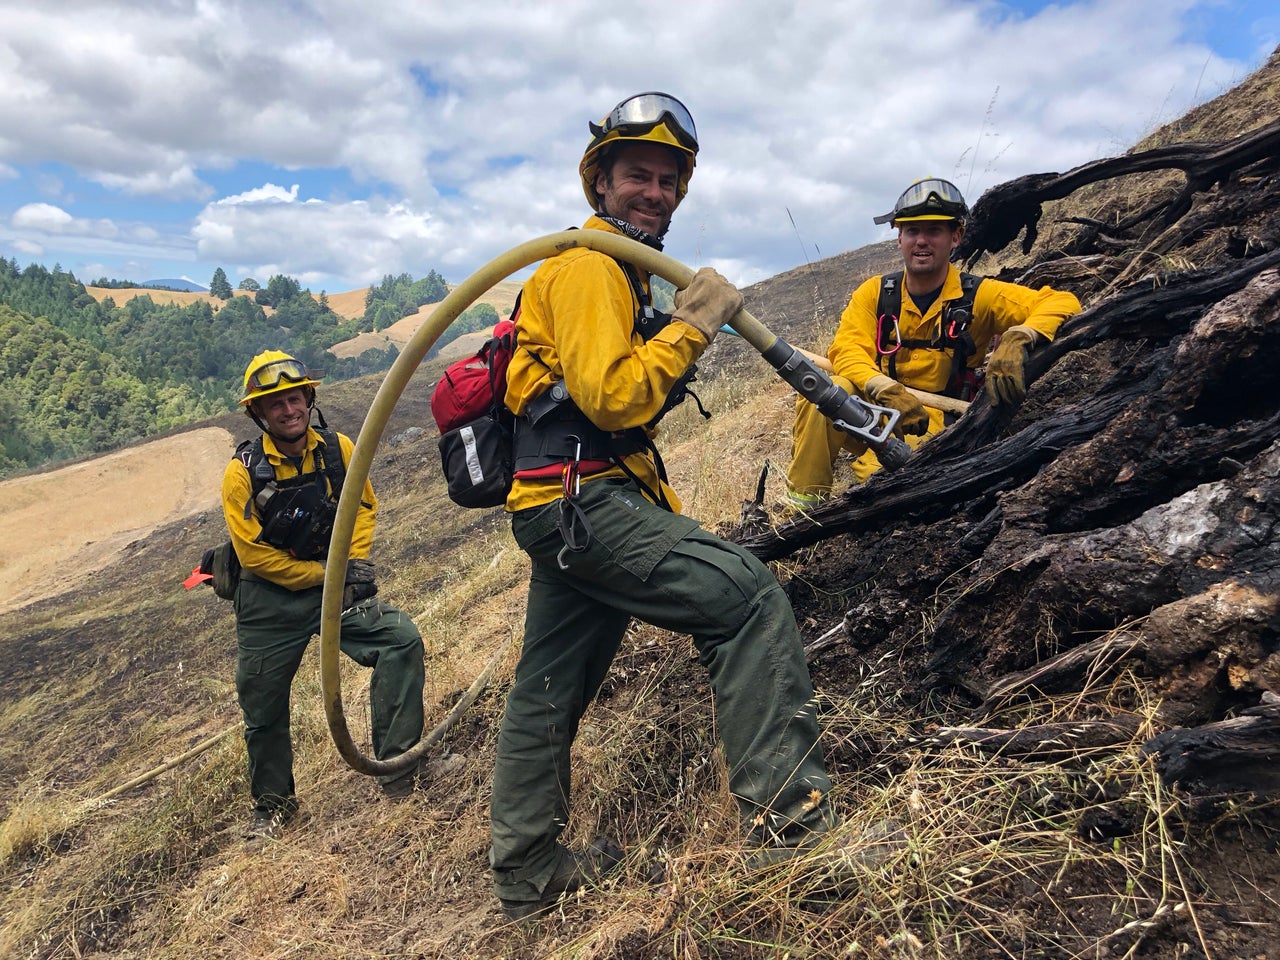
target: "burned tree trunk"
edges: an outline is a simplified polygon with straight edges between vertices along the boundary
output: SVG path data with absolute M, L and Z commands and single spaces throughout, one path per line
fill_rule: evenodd
M 961 421 L 922 447 L 899 473 L 881 472 L 861 486 L 791 522 L 741 539 L 746 547 L 764 559 L 775 559 L 836 535 L 873 531 L 890 522 L 925 522 L 953 515 L 958 505 L 985 513 L 995 505 L 995 496 L 1029 481 L 1046 465 L 1060 459 L 1073 462 L 1075 448 L 1101 435 L 1120 447 L 1112 456 L 1132 455 L 1117 465 L 1116 477 L 1128 462 L 1137 471 L 1149 450 L 1162 444 L 1156 433 L 1172 433 L 1163 443 L 1178 446 L 1189 473 L 1176 478 L 1182 488 L 1223 473 L 1222 457 L 1238 462 L 1280 436 L 1276 415 L 1280 404 L 1269 382 L 1280 348 L 1276 275 L 1265 271 L 1280 264 L 1280 250 L 1241 266 L 1178 281 L 1154 290 L 1137 290 L 1067 321 L 1057 340 L 1030 358 L 1026 375 L 1031 382 L 1046 368 L 1059 364 L 1033 391 L 1026 406 L 1013 417 L 979 397 Z M 1180 341 L 1201 312 L 1261 273 L 1266 278 L 1248 299 L 1265 316 L 1255 320 L 1215 325 L 1179 355 Z M 1085 370 L 1070 354 L 1118 339 L 1120 351 L 1128 344 L 1134 356 L 1093 356 Z M 1221 430 L 1195 423 L 1196 417 L 1212 422 L 1223 417 L 1215 406 L 1225 402 L 1238 410 L 1245 425 Z M 1130 491 L 1114 492 L 1108 478 L 1098 477 L 1102 501 L 1123 499 Z M 1064 399 L 1076 401 L 1044 414 L 1044 407 Z M 1001 430 L 1021 425 L 1018 431 L 998 441 Z M 1157 502 L 1145 492 L 1138 499 Z
M 1029 394 L 1022 407 L 1010 413 L 979 398 L 959 421 L 923 446 L 895 473 L 882 472 L 801 518 L 739 538 L 762 559 L 789 558 L 787 585 L 805 630 L 818 686 L 841 660 L 894 654 L 900 662 L 902 694 L 954 696 L 976 726 L 948 728 L 949 737 L 1006 755 L 1053 756 L 1055 751 L 1130 741 L 1132 718 L 1101 715 L 1006 730 L 988 721 L 1003 705 L 1078 692 L 1110 670 L 1142 678 L 1161 705 L 1151 722 L 1183 732 L 1150 742 L 1168 778 L 1187 782 L 1176 757 L 1228 743 L 1206 726 L 1258 707 L 1264 695 L 1280 692 L 1280 227 L 1280 125 L 1279 121 L 1229 143 L 1184 145 L 1085 166 L 1067 175 L 1027 178 L 990 193 L 976 209 L 970 251 L 997 249 L 1034 221 L 1041 203 L 1108 176 L 1170 166 L 1187 172 L 1187 186 L 1176 198 L 1152 198 L 1140 216 L 1082 223 L 1070 260 L 1041 253 L 1033 270 L 1096 257 L 1075 288 L 1090 305 L 1028 360 Z M 1239 770 L 1280 753 L 1280 728 L 1268 716 L 1247 726 L 1250 745 L 1222 767 Z M 1149 273 L 1150 251 L 1195 256 L 1199 268 L 1164 274 Z
M 1258 705 L 1243 711 L 1241 716 L 1191 729 L 1169 730 L 1150 739 L 1144 746 L 1144 753 L 1156 756 L 1156 765 L 1163 779 L 1170 784 L 1179 783 L 1199 794 L 1218 794 L 1226 792 L 1245 792 L 1261 794 L 1280 794 L 1280 698 L 1268 693 Z
M 1064 174 L 1035 174 L 1016 179 L 989 191 L 976 203 L 957 256 L 972 263 L 984 252 L 999 252 L 1023 233 L 1023 253 L 1030 251 L 1038 235 L 1038 225 L 1045 202 L 1065 198 L 1085 185 L 1132 174 L 1178 168 L 1185 174 L 1185 184 L 1175 196 L 1162 199 L 1114 224 L 1093 220 L 1076 220 L 1092 227 L 1091 240 L 1104 237 L 1113 245 L 1125 245 L 1117 240 L 1141 225 L 1162 229 L 1183 217 L 1191 208 L 1194 196 L 1256 164 L 1273 165 L 1280 152 L 1280 119 L 1227 143 L 1182 143 L 1087 163 Z
M 1000 526 L 983 552 L 983 583 L 943 610 L 934 624 L 930 669 L 954 679 L 970 678 L 977 646 L 985 651 L 978 659 L 978 674 L 1025 667 L 1014 642 L 1005 650 L 992 649 L 986 638 L 1001 627 L 1056 648 L 1063 636 L 1108 629 L 1229 578 L 1274 593 L 1280 583 L 1280 553 L 1274 541 L 1280 490 L 1280 409 L 1268 371 L 1280 363 L 1280 272 L 1261 275 L 1245 292 L 1211 310 L 1158 367 L 1161 385 L 1135 399 L 1091 438 L 1047 464 L 1040 474 L 1000 499 Z M 992 608 L 991 594 L 1010 594 Z M 1259 365 L 1243 370 L 1239 363 L 1257 360 Z M 1017 589 L 1000 589 L 1006 578 Z
M 942 746 L 969 746 L 983 753 L 1022 760 L 1057 762 L 1064 759 L 1077 759 L 1092 752 L 1131 743 L 1140 725 L 1134 717 L 1087 722 L 1068 722 L 1034 725 L 1012 730 L 969 727 L 940 729 L 921 747 Z

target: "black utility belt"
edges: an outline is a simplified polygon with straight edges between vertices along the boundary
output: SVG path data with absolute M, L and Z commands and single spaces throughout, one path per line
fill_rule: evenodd
M 608 433 L 598 428 L 574 409 L 565 415 L 545 416 L 535 422 L 523 417 L 516 419 L 514 450 L 514 470 L 519 474 L 569 462 L 611 462 L 643 451 L 646 447 L 631 431 Z

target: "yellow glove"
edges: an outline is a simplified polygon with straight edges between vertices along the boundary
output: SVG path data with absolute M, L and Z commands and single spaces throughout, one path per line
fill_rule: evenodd
M 704 266 L 697 271 L 687 287 L 676 292 L 674 298 L 675 308 L 673 319 L 683 321 L 701 332 L 709 345 L 722 326 L 742 308 L 743 302 L 742 294 L 715 270 Z
M 928 431 L 929 417 L 924 405 L 901 384 L 889 377 L 882 375 L 875 375 L 867 382 L 867 392 L 875 403 L 898 411 L 901 414 L 893 431 L 899 438 L 907 434 L 922 435 Z
M 1033 328 L 1019 325 L 1012 327 L 1002 333 L 998 345 L 988 359 L 985 384 L 986 391 L 993 404 L 1018 404 L 1025 398 L 1024 365 L 1028 350 L 1034 346 L 1039 335 Z

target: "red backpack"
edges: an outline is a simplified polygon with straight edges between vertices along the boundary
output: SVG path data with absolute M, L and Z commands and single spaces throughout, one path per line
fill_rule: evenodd
M 514 347 L 515 325 L 512 319 L 501 321 L 494 327 L 492 335 L 475 354 L 449 364 L 434 388 L 430 400 L 431 412 L 442 435 L 486 414 L 495 415 L 505 405 L 506 373 Z
M 519 311 L 518 296 L 509 319 L 498 323 L 490 339 L 474 354 L 448 365 L 433 390 L 430 401 L 433 416 L 441 433 L 439 445 L 449 496 L 454 502 L 466 507 L 492 507 L 504 504 L 512 485 L 514 418 L 505 405 L 506 373 L 516 342 L 515 320 Z

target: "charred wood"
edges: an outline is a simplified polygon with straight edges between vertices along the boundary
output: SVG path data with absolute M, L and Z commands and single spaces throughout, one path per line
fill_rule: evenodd
M 1092 685 L 1122 663 L 1145 653 L 1148 644 L 1142 635 L 1126 631 L 1119 631 L 1080 645 L 1042 662 L 1029 669 L 1004 676 L 991 683 L 986 691 L 983 707 L 988 708 L 998 702 L 1020 695 L 1031 695 L 1079 688 L 1083 679 Z
M 1026 761 L 1057 762 L 1079 758 L 1086 754 L 1122 747 L 1132 742 L 1140 727 L 1140 721 L 1135 717 L 1122 716 L 1106 719 L 1039 724 L 1016 729 L 969 727 L 948 727 L 937 729 L 929 739 L 916 745 L 924 749 L 954 746 L 969 746 L 988 756 L 999 756 Z
M 1160 654 L 1148 674 L 1159 678 L 1157 688 L 1181 704 L 1178 709 L 1213 713 L 1276 684 L 1276 597 L 1280 592 L 1280 556 L 1271 544 L 1280 520 L 1280 443 L 1276 444 L 1236 477 L 1200 487 L 1152 509 L 1130 523 L 1077 535 L 1035 536 L 1014 530 L 1001 532 L 983 558 L 993 572 L 937 615 L 928 642 L 933 652 L 927 668 L 940 679 L 983 694 L 990 682 L 981 679 L 1027 668 L 1047 651 L 1075 645 L 1083 635 L 1148 615 L 1147 639 Z M 1162 634 L 1175 637 L 1216 636 L 1224 638 L 1223 648 L 1176 655 L 1156 640 Z M 1246 652 L 1241 637 L 1253 639 Z M 1228 595 L 1235 603 L 1219 604 Z
M 737 538 L 746 548 L 763 559 L 776 559 L 829 538 L 912 522 L 927 522 L 952 513 L 959 504 L 976 504 L 985 514 L 997 494 L 1025 483 L 1061 453 L 1087 441 L 1119 418 L 1125 409 L 1155 389 L 1154 377 L 1177 388 L 1178 356 L 1152 354 L 1133 375 L 1100 385 L 1086 399 L 1034 421 L 1000 443 L 994 442 L 1015 418 L 980 396 L 958 422 L 920 448 L 900 471 L 876 473 L 869 481 L 787 523 Z M 1263 271 L 1280 263 L 1280 250 L 1235 267 L 1175 277 L 1157 288 L 1140 285 L 1067 321 L 1056 340 L 1032 354 L 1026 365 L 1029 384 L 1070 353 L 1113 338 L 1132 343 L 1148 339 L 1166 343 L 1187 332 L 1208 306 L 1237 291 Z M 1183 358 L 1198 374 L 1181 378 L 1183 391 L 1194 395 L 1201 375 L 1234 371 L 1234 360 L 1218 371 L 1208 363 L 1228 352 L 1257 356 L 1259 347 L 1240 341 L 1270 337 L 1263 356 L 1274 362 L 1276 294 L 1274 282 L 1259 293 L 1261 321 L 1247 325 L 1228 343 L 1216 329 L 1205 335 L 1220 341 L 1207 346 L 1205 358 Z M 1274 417 L 1270 424 L 1244 434 L 1255 439 L 1254 451 L 1274 437 Z M 1217 454 L 1239 460 L 1236 443 L 1227 442 Z M 1175 416 L 1183 410 L 1176 404 L 1163 411 Z M 1158 369 L 1160 359 L 1172 366 Z
M 1114 229 L 1128 228 L 1150 217 L 1158 217 L 1162 224 L 1172 223 L 1190 208 L 1193 195 L 1221 182 L 1233 173 L 1260 161 L 1271 162 L 1280 154 L 1280 120 L 1225 143 L 1183 143 L 1087 163 L 1062 174 L 1051 173 L 1023 176 L 986 192 L 974 206 L 965 237 L 957 251 L 957 258 L 972 263 L 984 252 L 999 252 L 1025 230 L 1022 252 L 1029 252 L 1037 237 L 1043 203 L 1067 197 L 1081 186 L 1121 176 L 1164 169 L 1181 169 L 1186 175 L 1186 184 L 1176 197 L 1151 207 Z
M 1186 790 L 1203 795 L 1230 792 L 1246 792 L 1256 794 L 1274 794 L 1280 791 L 1280 699 L 1273 695 L 1236 717 L 1190 729 L 1175 729 L 1161 733 L 1147 741 L 1143 748 L 1144 755 L 1154 756 L 1157 770 L 1166 784 L 1179 784 Z
M 843 586 L 874 578 L 877 584 L 845 614 L 842 629 L 819 636 L 816 649 L 863 649 L 891 636 L 922 644 L 924 687 L 951 687 L 980 703 L 1051 677 L 1065 684 L 1073 658 L 1053 662 L 1083 644 L 1145 618 L 1140 634 L 1151 653 L 1140 671 L 1168 701 L 1162 723 L 1198 723 L 1255 701 L 1261 690 L 1280 688 L 1280 634 L 1275 613 L 1280 587 L 1280 553 L 1273 545 L 1280 528 L 1280 400 L 1273 371 L 1280 367 L 1280 272 L 1269 271 L 1199 315 L 1157 349 L 1138 349 L 1126 368 L 1074 394 L 1077 399 L 1027 422 L 1018 432 L 978 453 L 940 457 L 950 430 L 925 447 L 900 474 L 874 479 L 839 503 L 844 515 L 822 507 L 824 536 L 844 521 L 861 534 L 864 563 L 843 561 Z M 933 549 L 928 568 L 894 542 Z M 925 529 L 952 538 L 947 546 L 921 536 Z

